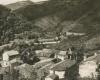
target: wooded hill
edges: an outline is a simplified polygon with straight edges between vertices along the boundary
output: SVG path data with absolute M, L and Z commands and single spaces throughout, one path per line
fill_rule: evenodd
M 36 4 L 29 2 L 29 4 L 21 5 L 21 4 L 24 4 L 21 2 L 15 3 L 10 5 L 10 4 L 5 7 L 4 6 L 0 6 L 0 27 L 0 39 L 1 45 L 6 43 L 10 43 L 8 42 L 11 41 L 17 38 L 24 39 L 33 39 L 39 37 L 45 38 L 49 38 L 57 36 L 57 34 L 62 33 L 68 31 L 75 32 L 80 33 L 78 32 L 82 32 L 86 33 L 86 36 L 78 38 L 74 38 L 76 39 L 74 41 L 80 42 L 79 41 L 79 40 L 83 40 L 83 43 L 87 42 L 86 43 L 96 36 L 99 36 L 99 11 L 100 6 L 99 5 L 100 1 L 96 0 L 51 0 L 44 2 L 45 3 Z M 12 9 L 12 8 L 14 4 L 16 4 L 16 8 Z M 20 5 L 22 6 L 17 8 L 17 3 L 19 7 L 19 3 Z M 73 39 L 70 40 L 72 40 L 71 43 L 73 42 Z M 67 41 L 63 42 L 66 43 L 66 42 Z M 75 43 L 77 44 L 76 42 L 73 43 Z M 7 7 L 9 8 L 6 8 Z M 86 37 L 87 36 L 89 37 Z

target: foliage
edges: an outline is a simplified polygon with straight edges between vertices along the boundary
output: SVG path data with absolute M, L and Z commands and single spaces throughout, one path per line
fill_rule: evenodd
M 36 56 L 36 55 L 34 51 L 34 50 L 31 49 L 33 48 L 29 48 L 25 50 L 24 50 L 22 54 L 21 53 L 21 58 L 25 64 L 26 63 L 32 65 L 41 60 Z

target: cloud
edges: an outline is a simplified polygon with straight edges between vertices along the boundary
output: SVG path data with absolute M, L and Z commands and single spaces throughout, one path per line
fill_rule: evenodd
M 30 0 L 34 2 L 46 1 L 48 0 Z
M 4 4 L 4 5 L 17 2 L 20 1 L 27 1 L 25 0 L 0 0 L 0 4 Z M 34 2 L 46 1 L 48 0 L 30 0 Z

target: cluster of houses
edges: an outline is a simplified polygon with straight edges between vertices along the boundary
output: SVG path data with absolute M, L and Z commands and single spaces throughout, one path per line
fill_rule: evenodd
M 33 65 L 29 65 L 29 64 L 23 62 L 20 58 L 20 54 L 19 52 L 14 50 L 6 51 L 2 54 L 2 60 L 0 62 L 0 80 L 80 80 L 84 78 L 91 78 L 95 80 L 95 79 L 97 80 L 98 76 L 98 73 L 100 65 L 100 55 L 98 50 L 98 52 L 94 52 L 93 55 L 90 56 L 84 55 L 84 59 L 80 62 L 77 61 L 77 55 L 75 55 L 76 54 L 73 50 L 69 48 L 68 50 L 64 51 L 55 50 L 49 49 L 36 50 L 35 52 L 38 58 L 39 57 L 40 59 L 41 60 Z M 74 58 L 73 55 L 73 53 L 74 54 Z

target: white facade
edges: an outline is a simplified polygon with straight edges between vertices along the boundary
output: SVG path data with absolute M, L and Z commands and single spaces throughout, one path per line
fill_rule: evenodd
M 55 72 L 53 70 L 49 70 L 50 74 L 53 74 Z
M 67 37 L 68 36 L 72 35 L 77 36 L 81 36 L 86 34 L 84 33 L 78 33 L 70 32 L 66 32 Z
M 65 56 L 62 56 L 58 55 L 58 58 L 62 60 L 66 59 L 65 58 Z
M 92 78 L 92 77 L 96 77 L 97 73 L 96 72 L 97 65 L 95 61 L 85 61 L 87 62 L 82 62 L 84 63 L 80 64 L 79 69 L 79 73 L 81 78 L 87 77 Z
M 3 61 L 9 61 L 9 57 L 7 53 L 5 53 L 1 56 L 3 57 Z
M 55 74 L 59 76 L 59 80 L 60 79 L 64 78 L 65 71 L 55 71 Z
M 58 58 L 62 60 L 62 61 L 65 60 L 66 56 L 66 51 L 61 51 L 57 54 L 55 54 L 55 58 Z
M 64 78 L 65 71 L 56 71 L 50 70 L 50 72 L 49 70 L 50 74 L 54 74 L 53 73 L 59 76 L 59 80 L 60 79 Z
M 46 77 L 45 80 L 54 80 L 49 77 Z
M 9 61 L 9 58 L 12 56 L 20 54 L 16 51 L 12 50 L 10 51 L 4 52 L 2 56 L 4 62 L 5 61 Z
M 55 55 L 55 58 L 58 58 L 62 60 L 62 61 L 66 59 L 68 57 L 65 55 Z
M 10 62 L 6 61 L 3 61 L 1 65 L 3 66 L 1 67 L 9 67 L 11 65 Z

